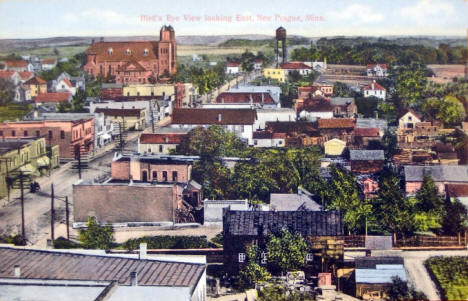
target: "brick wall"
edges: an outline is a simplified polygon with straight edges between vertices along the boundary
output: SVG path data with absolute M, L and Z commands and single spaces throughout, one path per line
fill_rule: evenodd
M 174 222 L 175 210 L 180 206 L 182 189 L 176 185 L 163 185 L 133 186 L 124 184 L 120 185 L 104 185 L 100 184 L 94 185 L 83 185 L 73 185 L 74 219 L 75 222 L 85 222 L 88 216 L 95 216 L 99 222 L 119 223 L 128 222 Z
M 131 175 L 133 180 L 139 181 L 143 181 L 144 172 L 146 172 L 146 181 L 171 182 L 175 181 L 173 178 L 173 172 L 177 172 L 177 182 L 188 182 L 191 178 L 191 165 L 187 164 L 165 164 L 143 163 L 136 160 L 130 161 L 116 161 L 112 162 L 111 170 L 112 178 L 124 180 L 129 180 Z M 165 171 L 167 174 L 167 179 L 162 178 Z M 156 178 L 153 176 L 156 175 Z

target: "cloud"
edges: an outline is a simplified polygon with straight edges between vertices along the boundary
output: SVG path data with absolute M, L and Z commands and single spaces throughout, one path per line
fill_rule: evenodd
M 454 5 L 448 1 L 432 0 L 419 0 L 416 4 L 410 5 L 402 8 L 399 12 L 400 15 L 407 18 L 411 20 L 415 20 L 419 23 L 426 22 L 428 19 L 433 20 L 436 15 L 439 18 L 449 17 L 453 15 L 456 11 Z
M 383 14 L 373 10 L 370 6 L 359 4 L 352 4 L 339 11 L 335 11 L 329 12 L 330 20 L 354 21 L 360 23 L 376 23 L 385 19 Z

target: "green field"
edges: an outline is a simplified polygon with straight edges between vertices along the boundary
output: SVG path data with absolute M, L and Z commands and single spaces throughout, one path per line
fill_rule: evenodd
M 445 300 L 464 300 L 468 299 L 468 257 L 432 257 L 426 261 L 426 266 L 441 290 L 442 296 Z
M 27 104 L 9 103 L 9 104 L 1 106 L 0 107 L 0 122 L 4 122 L 5 120 L 14 121 L 17 119 L 22 120 L 23 116 L 25 115 L 32 109 L 33 105 L 31 104 Z
M 6 52 L 0 52 L 0 56 L 6 56 L 12 53 L 19 55 L 36 55 L 40 57 L 55 57 L 57 56 L 54 51 L 54 47 L 46 47 L 44 48 L 34 48 L 25 50 L 21 50 Z M 65 57 L 69 58 L 73 57 L 76 53 L 84 52 L 89 46 L 63 46 L 59 47 L 55 47 L 59 51 L 58 57 Z

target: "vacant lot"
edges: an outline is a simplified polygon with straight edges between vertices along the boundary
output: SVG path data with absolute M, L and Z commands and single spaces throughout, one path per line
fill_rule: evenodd
M 443 298 L 447 300 L 466 300 L 468 297 L 468 257 L 434 257 L 426 260 L 426 265 L 434 277 L 443 294 Z
M 14 52 L 15 54 L 20 55 L 36 55 L 42 57 L 56 57 L 57 55 L 54 50 L 56 48 L 58 51 L 58 57 L 65 57 L 70 58 L 77 54 L 83 52 L 89 47 L 87 46 L 60 46 L 58 47 L 52 47 L 36 48 L 24 50 L 20 50 L 11 52 L 0 52 L 0 56 L 5 56 L 10 54 Z
M 22 119 L 24 115 L 26 115 L 32 108 L 32 104 L 9 103 L 9 104 L 2 106 L 0 106 L 0 122 L 6 121 L 7 120 L 11 121 L 15 121 L 15 119 Z

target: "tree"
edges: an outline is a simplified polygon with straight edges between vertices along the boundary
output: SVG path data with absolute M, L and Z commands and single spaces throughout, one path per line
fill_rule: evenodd
M 415 290 L 413 286 L 408 286 L 407 282 L 403 281 L 400 277 L 392 277 L 392 283 L 390 288 L 388 292 L 388 300 L 428 300 L 424 293 Z
M 346 84 L 341 82 L 335 82 L 333 86 L 333 93 L 335 96 L 342 97 L 353 97 L 355 96 L 355 92 Z
M 293 289 L 288 288 L 280 284 L 276 284 L 274 285 L 270 285 L 265 287 L 259 291 L 258 300 L 261 301 L 311 301 L 316 300 L 315 295 L 309 292 L 304 292 Z
M 13 82 L 7 79 L 0 78 L 0 105 L 4 105 L 12 101 L 13 101 L 15 94 L 15 88 Z
M 53 50 L 53 51 L 56 56 L 60 55 L 59 54 L 59 51 L 55 46 Z
M 282 229 L 276 235 L 270 234 L 267 244 L 267 252 L 268 264 L 272 271 L 280 273 L 302 269 L 304 265 L 307 252 L 307 245 L 305 239 L 299 234 L 292 234 L 286 229 Z
M 443 216 L 442 223 L 442 229 L 445 235 L 457 235 L 461 232 L 467 228 L 468 214 L 467 208 L 457 199 L 453 200 L 455 201 L 447 200 L 445 203 L 445 212 Z
M 387 231 L 395 235 L 399 234 L 404 236 L 413 232 L 415 226 L 413 223 L 412 208 L 410 204 L 406 199 L 401 189 L 400 181 L 397 175 L 390 170 L 383 170 L 379 183 L 379 190 L 378 197 L 373 200 L 374 215 L 376 220 L 379 221 L 379 225 L 383 231 Z
M 427 82 L 426 77 L 426 67 L 418 63 L 412 63 L 408 65 L 400 65 L 397 67 L 393 67 L 390 72 L 390 76 L 394 83 L 395 87 L 396 97 L 400 102 L 404 109 L 409 106 L 417 106 L 421 100 Z
M 464 120 L 466 116 L 465 110 L 463 104 L 454 96 L 446 96 L 440 103 L 439 112 L 436 119 L 443 121 L 447 125 L 456 125 L 460 124 L 460 122 Z
M 255 55 L 251 52 L 246 49 L 244 53 L 241 56 L 241 64 L 242 70 L 247 71 L 245 72 L 250 72 L 253 70 L 254 66 Z
M 102 226 L 99 225 L 94 217 L 88 217 L 86 229 L 79 229 L 79 239 L 81 243 L 85 249 L 109 249 L 114 241 L 113 234 L 113 229 L 110 225 Z
M 417 191 L 416 198 L 418 201 L 417 206 L 418 210 L 423 211 L 431 211 L 442 212 L 443 208 L 444 202 L 439 193 L 434 181 L 430 175 L 426 174 L 423 177 L 421 188 Z
M 257 245 L 250 245 L 247 250 L 247 261 L 245 265 L 241 270 L 239 274 L 240 279 L 240 285 L 243 287 L 253 287 L 255 284 L 260 283 L 267 281 L 271 278 L 271 274 L 267 271 L 265 267 L 264 267 L 259 264 L 260 260 L 260 255 L 259 250 Z

